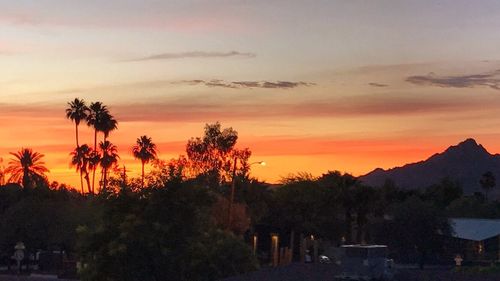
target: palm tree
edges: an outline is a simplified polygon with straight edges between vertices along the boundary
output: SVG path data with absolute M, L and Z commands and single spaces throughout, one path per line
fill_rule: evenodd
M 157 153 L 156 146 L 157 145 L 152 142 L 152 138 L 148 137 L 146 135 L 142 136 L 136 140 L 136 145 L 134 145 L 132 150 L 133 152 L 134 157 L 141 160 L 142 168 L 141 186 L 143 189 L 144 185 L 144 168 L 145 164 L 150 163 L 148 162 L 157 158 Z
M 107 178 L 108 170 L 112 167 L 117 164 L 119 157 L 117 153 L 117 147 L 108 141 L 106 140 L 107 141 L 100 142 L 99 146 L 101 151 L 101 158 L 100 165 L 102 169 L 103 179 L 103 185 L 102 189 L 106 191 L 107 182 Z
M 90 104 L 89 109 L 89 113 L 86 119 L 87 123 L 88 126 L 93 128 L 94 130 L 94 150 L 97 150 L 97 135 L 99 131 L 99 128 L 101 125 L 104 114 L 108 113 L 108 108 L 100 102 L 94 102 Z
M 66 118 L 71 120 L 71 121 L 75 123 L 75 130 L 76 144 L 77 150 L 79 147 L 79 142 L 78 127 L 81 121 L 87 119 L 89 113 L 89 109 L 86 105 L 84 100 L 76 98 L 72 101 L 67 103 L 69 107 L 66 110 Z M 80 182 L 82 191 L 83 193 L 83 184 L 82 173 L 80 173 Z
M 71 120 L 71 121 L 75 123 L 75 127 L 76 141 L 77 147 L 79 147 L 78 126 L 82 120 L 86 120 L 89 114 L 89 109 L 86 105 L 84 100 L 76 98 L 72 101 L 67 103 L 69 107 L 66 110 L 66 118 Z
M 71 165 L 76 167 L 76 171 L 80 172 L 80 177 L 84 177 L 86 181 L 89 194 L 92 193 L 89 177 L 89 169 L 93 167 L 91 164 L 92 156 L 92 150 L 86 143 L 81 146 L 76 148 L 71 154 L 72 158 L 71 161 Z M 83 186 L 81 187 L 82 193 L 84 193 Z
M 117 127 L 116 126 L 116 120 L 113 126 L 112 121 L 108 121 L 112 118 L 109 112 L 108 107 L 100 102 L 92 102 L 89 107 L 89 113 L 87 117 L 87 126 L 94 128 L 94 150 L 97 154 L 97 132 L 104 132 L 105 138 L 106 138 L 110 131 Z M 92 172 L 92 191 L 94 191 L 95 177 L 95 173 L 97 166 L 96 164 Z M 113 127 L 112 129 L 108 128 Z
M 485 190 L 485 196 L 487 202 L 488 200 L 488 192 L 496 186 L 496 180 L 494 175 L 490 170 L 482 175 L 480 182 L 481 187 Z
M 30 188 L 34 183 L 38 183 L 46 178 L 45 173 L 50 171 L 44 166 L 45 164 L 42 160 L 44 155 L 34 151 L 29 148 L 22 148 L 21 150 L 15 153 L 11 152 L 9 153 L 15 157 L 9 161 L 9 164 L 5 171 L 5 172 L 10 174 L 9 182 L 13 182 L 22 183 L 23 188 Z
M 118 124 L 117 120 L 108 112 L 107 111 L 104 115 L 103 113 L 102 119 L 98 127 L 99 131 L 103 132 L 104 136 L 103 142 L 104 141 L 106 141 L 110 133 L 118 128 L 117 126 Z

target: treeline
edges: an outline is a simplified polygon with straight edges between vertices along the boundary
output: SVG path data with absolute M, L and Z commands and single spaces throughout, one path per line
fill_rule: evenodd
M 151 164 L 151 171 L 138 178 L 128 178 L 126 169 L 119 169 L 119 158 L 116 149 L 107 150 L 96 145 L 98 133 L 102 133 L 104 147 L 109 134 L 95 127 L 94 147 L 78 143 L 78 125 L 92 115 L 92 103 L 88 109 L 83 101 L 76 100 L 69 104 L 67 115 L 76 125 L 76 148 L 72 156 L 82 180 L 79 192 L 62 184 L 48 182 L 41 155 L 25 148 L 15 155 L 9 165 L 17 174 L 12 183 L 0 187 L 0 255 L 4 263 L 8 262 L 17 241 L 24 242 L 30 254 L 40 250 L 63 250 L 70 259 L 82 261 L 81 280 L 213 280 L 257 269 L 259 260 L 267 263 L 269 243 L 263 243 L 270 232 L 279 233 L 284 241 L 311 235 L 335 245 L 355 243 L 389 244 L 392 256 L 400 262 L 423 262 L 439 259 L 443 246 L 443 239 L 452 232 L 448 217 L 499 217 L 500 203 L 488 201 L 484 195 L 463 196 L 461 186 L 449 179 L 421 190 L 400 190 L 389 181 L 382 187 L 368 187 L 350 174 L 332 171 L 317 177 L 304 173 L 285 177 L 279 185 L 269 185 L 250 177 L 249 172 L 253 163 L 249 162 L 251 150 L 237 147 L 238 134 L 233 128 L 223 128 L 219 123 L 207 124 L 201 137 L 190 138 L 187 142 L 185 155 L 166 161 L 158 159 L 155 145 L 149 137 L 139 137 L 131 151 L 144 165 Z M 97 168 L 87 156 L 98 154 L 101 175 L 96 189 L 90 180 Z M 252 235 L 259 235 L 260 246 L 254 256 L 249 242 Z M 72 114 L 82 109 L 87 116 L 76 120 Z M 102 103 L 108 117 L 101 120 L 114 120 Z M 108 128 L 118 128 L 116 119 Z M 86 146 L 89 155 L 79 153 Z
M 389 244 L 392 256 L 400 262 L 426 262 L 438 259 L 442 249 L 444 236 L 452 232 L 447 217 L 484 215 L 495 217 L 500 213 L 500 203 L 487 201 L 482 195 L 463 196 L 460 185 L 448 179 L 426 189 L 406 191 L 398 189 L 390 182 L 379 188 L 365 186 L 351 175 L 333 171 L 316 178 L 304 173 L 284 178 L 281 185 L 269 185 L 248 177 L 247 164 L 237 163 L 232 221 L 228 224 L 228 209 L 233 172 L 224 165 L 194 173 L 197 160 L 186 157 L 155 165 L 151 173 L 146 175 L 144 187 L 141 179 L 129 179 L 118 174 L 111 177 L 108 188 L 95 195 L 84 195 L 61 184 L 40 185 L 34 188 L 24 188 L 18 184 L 8 184 L 0 188 L 0 251 L 3 261 L 8 262 L 16 242 L 23 241 L 31 254 L 39 250 L 64 250 L 70 259 L 77 259 L 86 265 L 80 273 L 82 280 L 213 280 L 257 269 L 258 258 L 267 263 L 265 255 L 269 247 L 268 243 L 262 244 L 255 257 L 245 237 L 255 234 L 264 239 L 266 229 L 278 233 L 284 238 L 293 233 L 298 237 L 309 235 L 335 244 L 364 243 Z M 200 157 L 215 162 L 216 157 L 232 158 L 219 153 L 216 145 L 206 145 L 224 134 L 219 124 L 207 125 L 204 137 L 191 139 L 189 143 L 206 143 L 202 147 L 210 147 L 211 157 Z
M 483 193 L 464 197 L 460 184 L 448 178 L 443 179 L 440 183 L 417 190 L 403 190 L 398 188 L 390 181 L 379 187 L 368 187 L 351 175 L 333 171 L 316 178 L 308 174 L 301 174 L 284 179 L 283 184 L 274 191 L 269 199 L 267 215 L 259 222 L 277 228 L 283 236 L 289 237 L 295 234 L 310 235 L 330 241 L 335 245 L 346 244 L 388 244 L 392 256 L 397 262 L 412 263 L 441 262 L 446 237 L 452 235 L 452 227 L 447 219 L 455 217 L 484 218 L 500 218 L 500 203 L 496 201 L 488 201 Z
M 93 192 L 91 184 L 87 192 L 79 192 L 63 184 L 49 183 L 44 174 L 47 170 L 42 160 L 43 155 L 28 149 L 25 158 L 21 152 L 20 157 L 11 160 L 10 165 L 18 168 L 19 176 L 14 182 L 0 187 L 0 256 L 4 264 L 9 262 L 16 243 L 22 241 L 26 246 L 27 256 L 34 255 L 38 250 L 63 251 L 69 260 L 79 260 L 83 266 L 79 273 L 82 280 L 213 280 L 253 270 L 259 266 L 249 246 L 239 236 L 249 229 L 250 222 L 247 218 L 247 208 L 241 203 L 229 204 L 228 198 L 231 182 L 236 183 L 236 178 L 248 180 L 250 150 L 236 148 L 237 132 L 230 128 L 223 129 L 219 123 L 206 125 L 203 137 L 189 139 L 185 155 L 169 161 L 158 160 L 151 151 L 152 171 L 139 178 L 128 178 L 126 170 L 110 169 L 101 173 L 100 187 Z M 151 140 L 140 137 L 132 150 L 138 157 L 146 153 L 140 149 L 146 145 L 151 148 Z M 88 181 L 91 169 L 82 175 Z M 228 216 L 228 208 L 232 208 L 232 216 Z M 30 179 L 41 179 L 35 182 Z

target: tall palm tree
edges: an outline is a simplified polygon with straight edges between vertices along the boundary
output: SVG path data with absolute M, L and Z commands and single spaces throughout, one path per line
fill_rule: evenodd
M 119 157 L 117 151 L 117 147 L 110 142 L 106 140 L 107 141 L 100 142 L 99 147 L 101 151 L 101 158 L 100 165 L 102 169 L 103 179 L 103 185 L 102 189 L 106 191 L 107 183 L 107 175 L 110 168 L 117 164 Z
M 97 154 L 97 136 L 99 131 L 102 126 L 103 120 L 105 115 L 109 115 L 109 111 L 107 107 L 100 102 L 92 102 L 89 107 L 89 113 L 86 119 L 88 126 L 94 128 L 94 150 Z M 93 166 L 92 186 L 92 190 L 94 190 L 95 180 L 95 174 L 97 165 Z
M 46 178 L 45 174 L 50 171 L 44 166 L 45 164 L 42 160 L 44 155 L 34 151 L 29 148 L 22 148 L 21 150 L 15 153 L 11 152 L 10 153 L 14 158 L 10 160 L 5 172 L 10 174 L 9 182 L 14 182 L 21 183 L 24 188 L 28 188 Z
M 94 150 L 97 150 L 97 135 L 99 131 L 102 121 L 104 115 L 109 112 L 108 108 L 100 102 L 92 102 L 89 107 L 89 113 L 86 119 L 87 123 L 88 126 L 93 128 L 94 130 Z
M 67 103 L 69 107 L 66 110 L 66 118 L 70 120 L 75 123 L 75 130 L 76 144 L 77 150 L 79 147 L 79 142 L 78 127 L 81 121 L 85 121 L 87 118 L 89 113 L 89 109 L 85 103 L 86 102 L 82 99 L 75 98 L 73 101 Z M 82 173 L 80 173 L 80 182 L 82 191 L 83 193 L 83 184 Z
M 157 154 L 156 145 L 152 142 L 152 138 L 145 135 L 137 138 L 136 143 L 133 147 L 132 151 L 135 158 L 141 160 L 142 168 L 141 187 L 144 188 L 144 176 L 145 178 L 144 168 L 145 164 L 150 163 L 148 162 L 157 158 Z
M 91 162 L 93 154 L 92 155 L 92 150 L 87 144 L 83 144 L 83 145 L 76 148 L 71 154 L 72 157 L 71 161 L 71 165 L 76 167 L 76 169 L 80 174 L 80 178 L 84 177 L 86 181 L 87 185 L 88 192 L 92 194 L 89 177 L 89 169 L 92 168 Z M 81 187 L 82 193 L 84 193 L 83 186 Z
M 78 148 L 79 146 L 78 127 L 81 121 L 85 121 L 87 118 L 89 114 L 89 109 L 86 105 L 84 100 L 76 98 L 72 101 L 67 103 L 69 107 L 66 110 L 66 118 L 70 120 L 75 123 L 75 128 L 76 142 Z

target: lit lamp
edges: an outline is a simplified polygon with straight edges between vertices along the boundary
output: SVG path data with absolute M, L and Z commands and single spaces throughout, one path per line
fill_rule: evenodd
M 279 260 L 279 235 L 276 233 L 271 233 L 271 263 L 273 267 L 274 267 L 278 266 Z
M 257 249 L 258 237 L 256 233 L 253 236 L 253 254 L 256 255 Z
M 258 162 L 254 162 L 249 165 L 250 166 L 256 164 L 258 164 L 262 166 L 266 166 L 266 162 L 264 161 L 256 161 Z

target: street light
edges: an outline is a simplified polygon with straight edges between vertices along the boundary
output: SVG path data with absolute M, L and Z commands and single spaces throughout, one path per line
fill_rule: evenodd
M 232 177 L 231 189 L 229 205 L 228 216 L 228 226 L 227 224 L 228 229 L 230 229 L 232 222 L 232 211 L 234 198 L 235 186 L 235 181 L 237 165 L 237 157 L 234 158 L 234 163 Z M 258 164 L 262 166 L 266 166 L 266 162 L 264 161 L 256 161 L 258 162 L 253 162 L 249 164 L 249 167 L 255 164 Z

